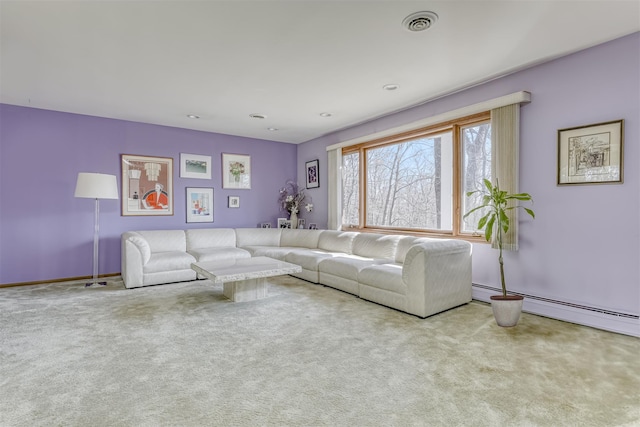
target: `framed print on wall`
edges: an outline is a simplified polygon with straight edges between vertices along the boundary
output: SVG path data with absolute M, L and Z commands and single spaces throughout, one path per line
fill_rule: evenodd
M 239 208 L 240 206 L 240 197 L 238 196 L 228 196 L 228 207 L 231 208 Z
M 222 168 L 223 188 L 228 189 L 251 189 L 251 175 L 250 156 L 248 155 L 230 154 L 222 153 Z
M 150 216 L 173 215 L 173 158 L 121 154 L 122 184 L 122 216 Z
M 212 165 L 211 160 L 211 156 L 197 155 L 194 154 L 180 153 L 180 178 L 211 179 L 211 169 Z
M 558 130 L 558 162 L 557 185 L 611 183 L 623 183 L 623 134 L 624 120 L 618 120 L 609 122 Z
M 186 187 L 186 222 L 191 223 L 214 222 L 213 209 L 213 188 L 202 188 Z
M 319 188 L 319 176 L 318 159 L 312 161 L 306 162 L 305 167 L 306 165 L 306 189 L 315 188 Z

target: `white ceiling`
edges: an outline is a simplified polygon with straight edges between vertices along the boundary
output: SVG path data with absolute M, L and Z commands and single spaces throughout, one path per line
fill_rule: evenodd
M 293 143 L 299 143 L 381 116 L 505 74 L 626 35 L 640 30 L 640 0 L 488 1 L 370 1 L 366 0 L 212 1 L 4 1 L 0 1 L 1 27 L 0 102 L 4 103 Z M 402 27 L 402 20 L 411 13 L 426 10 L 438 13 L 439 19 L 428 31 L 413 33 Z M 400 85 L 394 92 L 381 89 L 384 84 Z M 251 113 L 265 114 L 265 119 L 249 118 Z M 320 117 L 321 112 L 330 112 L 332 117 Z M 187 119 L 188 114 L 199 115 L 199 119 Z

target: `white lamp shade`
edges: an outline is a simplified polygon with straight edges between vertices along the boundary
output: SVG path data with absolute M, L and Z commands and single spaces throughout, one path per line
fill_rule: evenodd
M 96 173 L 79 173 L 78 176 L 74 197 L 82 198 L 105 199 L 118 199 L 118 193 L 116 176 L 112 175 Z

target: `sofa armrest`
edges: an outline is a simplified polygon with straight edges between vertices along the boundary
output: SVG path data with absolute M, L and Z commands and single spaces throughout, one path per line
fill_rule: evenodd
M 428 242 L 416 244 L 407 252 L 403 266 L 402 278 L 407 287 L 408 312 L 415 314 L 422 317 L 426 317 L 471 301 L 472 290 L 471 275 L 471 243 L 460 240 L 436 240 Z
M 144 265 L 149 261 L 151 254 L 150 247 L 144 238 L 136 232 L 127 232 L 122 235 L 121 244 L 122 242 L 121 255 L 121 272 L 123 281 L 126 288 L 138 287 L 143 285 L 143 273 Z

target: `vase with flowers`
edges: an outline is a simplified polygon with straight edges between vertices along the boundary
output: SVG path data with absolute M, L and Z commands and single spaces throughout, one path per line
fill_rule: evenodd
M 282 211 L 287 211 L 290 217 L 289 217 L 291 224 L 291 228 L 297 228 L 298 216 L 302 207 L 308 212 L 313 211 L 313 204 L 309 202 L 303 204 L 307 197 L 304 192 L 304 189 L 301 189 L 299 185 L 293 181 L 290 180 L 286 182 L 285 186 L 280 189 L 279 194 L 278 202 Z

